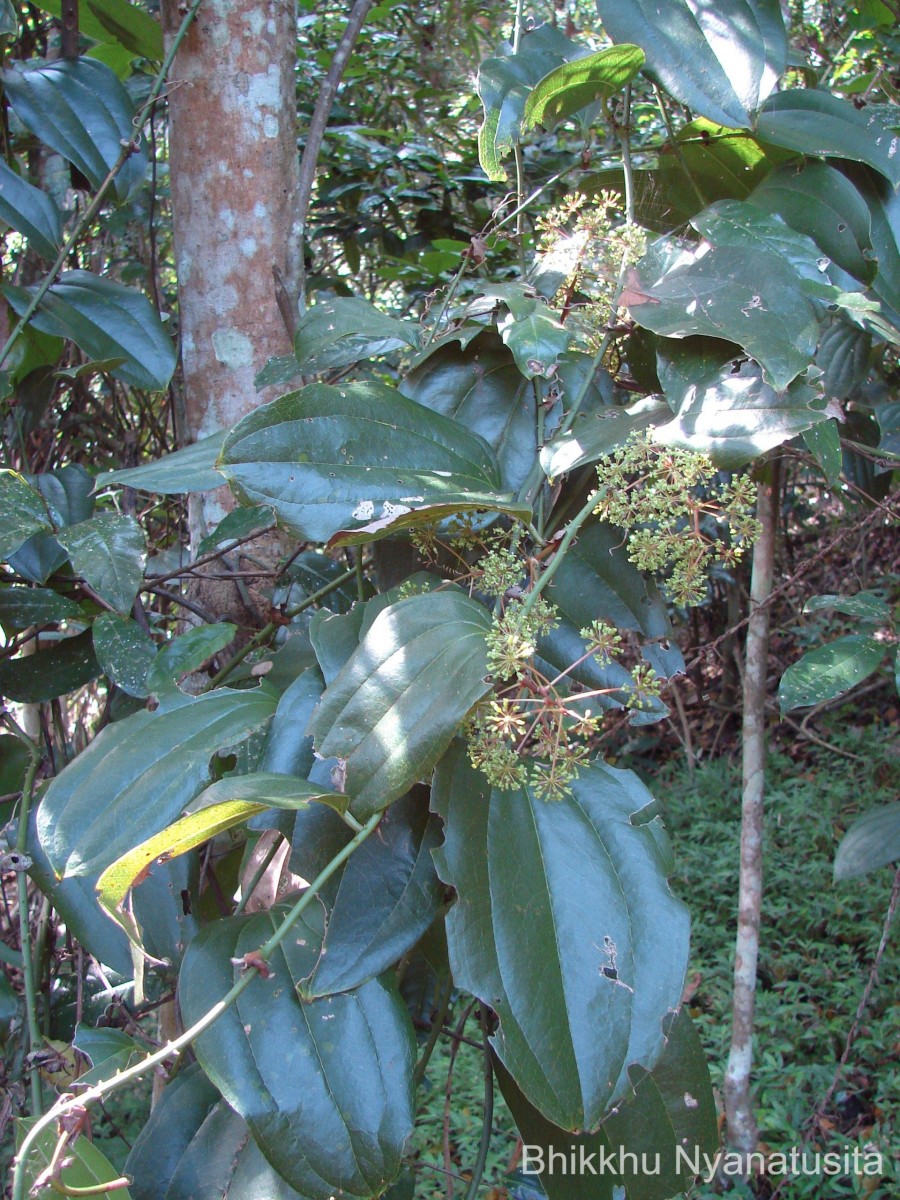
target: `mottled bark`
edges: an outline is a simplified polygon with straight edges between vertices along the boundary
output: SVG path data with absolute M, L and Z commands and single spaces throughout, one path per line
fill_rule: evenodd
M 292 345 L 277 303 L 275 273 L 289 282 L 296 278 L 296 255 L 299 245 L 296 211 L 298 168 L 295 112 L 296 0 L 205 0 L 174 62 L 168 90 L 171 193 L 178 283 L 183 387 L 180 439 L 187 444 L 233 424 L 270 396 L 255 391 L 254 376 L 270 357 L 289 353 Z M 246 610 L 261 607 L 257 597 L 228 585 L 210 583 L 203 588 L 206 607 L 242 622 L 260 615 Z M 191 497 L 190 520 L 193 543 L 216 524 L 235 503 L 225 488 Z M 163 0 L 164 28 L 170 38 L 181 20 L 180 0 Z M 276 538 L 267 545 L 253 544 L 253 558 L 271 563 L 279 549 Z
M 762 530 L 753 551 L 749 617 L 746 640 L 743 698 L 743 782 L 738 923 L 735 958 L 731 1046 L 723 1084 L 729 1147 L 747 1155 L 757 1148 L 758 1131 L 753 1112 L 750 1085 L 753 1045 L 753 1032 L 763 876 L 764 799 L 766 760 L 766 709 L 769 641 L 769 599 L 772 589 L 776 546 L 779 484 L 777 464 L 772 464 L 759 486 L 757 516 Z

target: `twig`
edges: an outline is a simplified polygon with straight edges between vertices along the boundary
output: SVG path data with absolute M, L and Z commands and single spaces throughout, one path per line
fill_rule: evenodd
M 482 1049 L 484 1060 L 484 1108 L 481 1137 L 476 1161 L 466 1194 L 465 1200 L 474 1200 L 481 1183 L 489 1151 L 493 1124 L 494 1095 L 493 1068 L 489 1048 L 487 1014 L 486 1008 L 483 1004 L 480 1011 L 480 1021 L 482 1032 Z

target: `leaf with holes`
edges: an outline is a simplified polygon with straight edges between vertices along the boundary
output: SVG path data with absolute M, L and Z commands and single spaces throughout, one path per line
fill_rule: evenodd
M 485 637 L 492 624 L 489 611 L 457 589 L 422 594 L 394 603 L 379 614 L 335 679 L 329 684 L 309 726 L 320 755 L 346 760 L 346 788 L 354 815 L 362 820 L 397 799 L 419 780 L 426 779 L 452 739 L 465 715 L 490 690 Z
M 157 654 L 156 645 L 147 633 L 133 620 L 115 613 L 104 612 L 99 615 L 93 626 L 93 642 L 95 652 L 104 672 L 112 682 L 130 695 L 144 699 L 149 693 L 146 682 L 147 676 Z
M 870 635 L 851 634 L 807 652 L 784 672 L 779 687 L 779 700 L 782 715 L 800 707 L 807 707 L 837 698 L 854 688 L 879 667 L 886 653 L 886 645 Z
M 143 531 L 134 517 L 112 513 L 102 513 L 86 521 L 68 527 L 57 532 L 57 539 L 68 553 L 75 571 L 105 600 L 121 613 L 127 613 L 131 608 L 143 578 L 143 571 L 146 554 L 146 545 Z
M 551 1122 L 569 1131 L 596 1129 L 612 1103 L 628 1094 L 630 1067 L 651 1068 L 664 1050 L 663 1021 L 680 1000 L 688 952 L 688 917 L 683 905 L 669 891 L 670 854 L 654 801 L 635 775 L 596 762 L 583 770 L 568 796 L 553 804 L 541 800 L 527 787 L 511 792 L 493 791 L 457 742 L 436 770 L 431 805 L 445 823 L 445 842 L 434 856 L 440 877 L 457 892 L 457 900 L 445 922 L 454 982 L 496 1011 L 500 1023 L 490 1043 L 529 1101 Z
M 392 976 L 382 976 L 349 993 L 302 1002 L 297 987 L 316 965 L 323 932 L 323 917 L 314 907 L 307 910 L 270 958 L 271 979 L 254 978 L 236 1001 L 193 1043 L 199 1062 L 231 1107 L 245 1119 L 258 1147 L 280 1176 L 309 1200 L 330 1200 L 336 1194 L 377 1198 L 400 1171 L 404 1146 L 413 1126 L 412 1070 L 415 1044 L 409 1018 Z M 179 1001 L 186 1026 L 196 1022 L 233 987 L 245 954 L 255 952 L 274 933 L 285 913 L 277 909 L 247 917 L 212 922 L 188 946 L 179 984 Z
M 36 532 L 51 528 L 50 516 L 47 507 L 38 491 L 29 485 L 19 473 L 6 469 L 0 469 L 0 504 L 3 514 L 3 527 L 0 531 L 0 560 L 5 560 L 16 551 Z

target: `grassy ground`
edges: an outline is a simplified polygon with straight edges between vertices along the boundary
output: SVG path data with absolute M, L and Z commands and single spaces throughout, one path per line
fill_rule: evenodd
M 892 879 L 890 867 L 850 883 L 832 884 L 834 850 L 850 820 L 876 803 L 895 799 L 900 781 L 900 747 L 893 726 L 836 726 L 828 738 L 851 759 L 812 745 L 799 763 L 776 751 L 772 756 L 767 803 L 766 875 L 758 1001 L 755 1082 L 756 1111 L 764 1147 L 776 1152 L 800 1145 L 807 1124 L 829 1088 L 880 940 Z M 714 1084 L 719 1087 L 728 1050 L 731 977 L 736 904 L 740 803 L 740 764 L 720 758 L 687 775 L 680 764 L 642 773 L 662 802 L 676 853 L 675 891 L 690 905 L 693 923 L 691 978 L 697 984 L 690 1006 L 708 1053 Z M 893 1178 L 882 1183 L 852 1178 L 797 1178 L 782 1187 L 783 1200 L 828 1200 L 858 1196 L 890 1200 L 900 1191 L 900 958 L 894 929 L 872 998 L 833 1101 L 822 1122 L 828 1141 L 819 1136 L 808 1147 L 841 1152 L 872 1144 L 880 1149 Z M 449 1143 L 456 1172 L 474 1162 L 481 1129 L 482 1091 L 480 1054 L 464 1044 L 456 1058 Z M 445 1044 L 428 1071 L 430 1089 L 414 1142 L 423 1162 L 442 1166 L 444 1088 L 449 1051 Z M 486 1183 L 499 1187 L 515 1146 L 512 1121 L 498 1100 Z M 416 1200 L 441 1200 L 449 1194 L 444 1178 L 434 1170 L 419 1171 Z M 713 1190 L 700 1184 L 692 1192 L 692 1200 L 708 1200 Z M 754 1196 L 748 1188 L 730 1194 Z

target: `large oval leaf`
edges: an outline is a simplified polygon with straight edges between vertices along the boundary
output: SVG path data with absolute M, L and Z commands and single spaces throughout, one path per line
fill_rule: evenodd
M 715 1102 L 703 1049 L 686 1010 L 682 1008 L 667 1026 L 665 1049 L 651 1072 L 633 1071 L 631 1092 L 607 1116 L 597 1132 L 575 1136 L 550 1124 L 527 1100 L 501 1065 L 497 1070 L 499 1083 L 527 1149 L 522 1169 L 539 1179 L 548 1200 L 629 1200 L 664 1200 L 689 1188 L 695 1174 L 707 1173 L 719 1147 Z M 579 1169 L 573 1172 L 554 1170 L 562 1160 L 550 1158 L 551 1152 L 564 1155 L 566 1165 L 576 1163 Z
M 134 517 L 115 513 L 102 513 L 97 516 L 59 531 L 56 538 L 68 553 L 75 571 L 105 600 L 121 613 L 130 611 L 142 580 L 146 551 L 146 543 L 143 530 Z
M 422 407 L 393 389 L 380 384 L 355 384 L 344 387 L 313 385 L 283 397 L 248 414 L 227 436 L 218 466 L 245 504 L 270 504 L 281 523 L 299 538 L 321 542 L 340 534 L 334 542 L 370 541 L 402 528 L 431 523 L 451 513 L 481 508 L 521 513 L 521 507 L 502 494 L 498 464 L 488 444 L 456 422 Z
M 870 675 L 880 664 L 886 653 L 886 645 L 872 636 L 853 634 L 835 640 L 807 652 L 784 672 L 779 687 L 779 700 L 782 714 L 833 699 L 849 691 Z
M 353 654 L 326 690 L 309 726 L 321 756 L 346 759 L 346 789 L 351 798 L 351 810 L 360 820 L 389 805 L 418 780 L 425 779 L 448 746 L 464 717 L 490 688 L 485 637 L 492 621 L 485 608 L 455 589 L 414 596 L 389 606 L 376 618 Z
M 786 64 L 787 40 L 779 0 L 721 0 L 713 6 L 700 0 L 596 0 L 604 28 L 614 41 L 635 43 L 646 52 L 646 73 L 693 112 L 723 124 L 739 127 L 750 125 L 750 115 L 773 89 Z
M 93 649 L 91 632 L 88 630 L 79 634 L 62 638 L 42 649 L 36 654 L 3 660 L 0 664 L 0 694 L 18 703 L 29 704 L 43 703 L 81 687 L 97 677 L 103 671 Z
M 811 156 L 825 156 L 865 163 L 886 177 L 895 188 L 900 184 L 900 135 L 882 118 L 877 106 L 857 109 L 851 101 L 820 89 L 788 89 L 773 96 L 767 101 L 758 117 L 756 132 L 761 139 Z
M 837 851 L 834 866 L 834 879 L 838 881 L 854 878 L 900 859 L 900 802 L 877 807 L 855 821 L 847 831 Z
M 310 978 L 303 983 L 302 994 L 309 998 L 349 990 L 387 969 L 415 946 L 437 915 L 443 900 L 443 891 L 430 854 L 440 841 L 438 821 L 429 815 L 422 788 L 414 791 L 394 803 L 379 823 L 378 836 L 367 840 L 347 862 L 328 904 L 329 911 L 322 953 Z
M 19 176 L 4 162 L 0 162 L 0 220 L 27 237 L 31 248 L 38 254 L 47 259 L 54 259 L 62 243 L 62 223 L 60 213 L 53 199 L 40 189 L 33 186 Z
M 401 347 L 418 348 L 418 326 L 410 321 L 402 321 L 385 314 L 364 299 L 356 297 L 338 297 L 315 304 L 299 321 L 294 340 L 294 351 L 300 369 L 308 375 L 352 364 L 367 358 L 383 355 Z
M 522 123 L 523 130 L 540 124 L 548 129 L 586 106 L 599 100 L 609 99 L 631 81 L 644 64 L 645 55 L 638 46 L 620 44 L 563 64 L 555 69 L 538 82 L 529 95 L 524 108 Z
M 0 531 L 0 560 L 5 560 L 18 549 L 36 532 L 51 528 L 50 514 L 41 494 L 18 473 L 8 469 L 0 469 L 0 503 L 3 513 L 3 525 Z
M 771 213 L 776 213 L 793 228 L 811 238 L 834 263 L 863 282 L 872 282 L 876 269 L 870 234 L 870 217 L 865 201 L 851 181 L 835 168 L 821 162 L 808 162 L 800 170 L 796 165 L 784 166 L 773 172 L 749 194 L 751 202 Z
M 260 1150 L 283 1178 L 310 1200 L 329 1200 L 337 1194 L 377 1198 L 400 1171 L 402 1150 L 413 1125 L 412 1069 L 414 1046 L 410 1020 L 392 979 L 381 976 L 353 992 L 302 1003 L 296 988 L 315 966 L 322 938 L 322 917 L 308 911 L 273 955 L 271 979 L 255 978 L 237 1000 L 194 1044 L 199 1061 L 230 1105 L 246 1120 Z M 194 1023 L 228 992 L 238 977 L 243 956 L 254 951 L 273 934 L 282 913 L 274 910 L 244 918 L 219 921 L 205 928 L 188 949 L 180 978 L 179 1001 L 186 1025 Z
M 303 1200 L 273 1169 L 259 1151 L 244 1120 L 221 1100 L 217 1091 L 196 1062 L 181 1071 L 166 1088 L 133 1145 L 126 1164 L 126 1171 L 134 1181 L 131 1188 L 132 1200 L 260 1200 Z
M 520 374 L 510 353 L 492 330 L 480 335 L 464 348 L 452 342 L 439 347 L 407 375 L 402 385 L 403 392 L 418 403 L 455 420 L 486 440 L 497 456 L 503 489 L 517 492 L 530 472 L 537 448 L 534 390 Z
M 109 369 L 111 374 L 137 387 L 160 391 L 168 385 L 175 367 L 176 355 L 173 344 L 150 301 L 140 292 L 86 271 L 67 271 L 48 289 L 30 323 L 39 331 L 71 339 L 93 359 L 119 363 Z M 31 289 L 9 287 L 4 290 L 12 306 L 21 315 L 31 300 Z
M 208 780 L 210 758 L 217 749 L 240 742 L 273 715 L 275 699 L 263 689 L 241 692 L 222 689 L 195 698 L 177 694 L 154 712 L 139 712 L 104 729 L 95 740 L 53 780 L 40 807 L 37 832 L 57 875 L 81 875 L 104 869 L 134 846 L 171 824 Z
M 688 950 L 688 918 L 684 906 L 670 894 L 665 837 L 650 795 L 634 774 L 597 763 L 584 770 L 568 797 L 557 803 L 541 802 L 527 788 L 512 792 L 493 791 L 457 743 L 439 766 L 433 786 L 433 807 L 445 821 L 445 843 L 434 855 L 440 876 L 459 896 L 446 921 L 454 981 L 496 1011 L 500 1026 L 490 1042 L 531 1103 L 556 1125 L 574 1131 L 597 1128 L 610 1104 L 627 1092 L 629 1066 L 652 1067 L 664 1048 L 663 1019 L 680 1001 Z
M 95 59 L 81 57 L 77 59 L 36 60 L 30 63 L 15 63 L 2 73 L 3 86 L 16 115 L 34 135 L 73 164 L 97 188 L 120 157 L 123 142 L 132 142 L 137 135 L 132 123 L 136 106 L 112 69 Z M 125 201 L 144 180 L 148 159 L 142 146 L 128 157 L 116 178 L 114 187 L 120 201 Z

